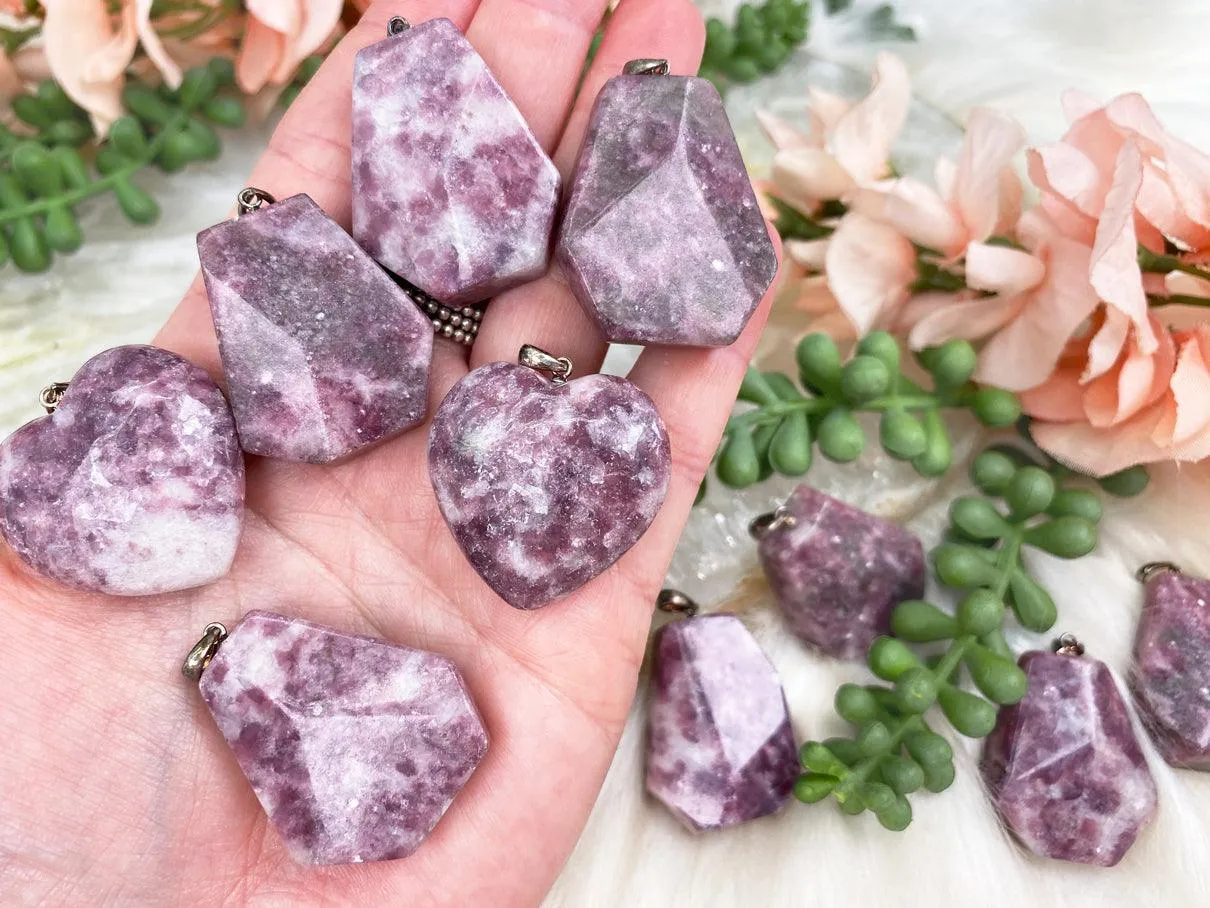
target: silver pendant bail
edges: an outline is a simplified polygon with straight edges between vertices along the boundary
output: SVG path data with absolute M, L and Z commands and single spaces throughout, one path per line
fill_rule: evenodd
M 519 362 L 523 365 L 536 370 L 551 373 L 551 379 L 554 384 L 564 384 L 572 373 L 573 367 L 571 360 L 565 357 L 557 357 L 531 344 L 526 344 L 521 347 L 518 357 Z
M 632 60 L 625 64 L 622 72 L 626 75 L 667 75 L 670 70 L 668 60 L 660 58 L 641 58 Z

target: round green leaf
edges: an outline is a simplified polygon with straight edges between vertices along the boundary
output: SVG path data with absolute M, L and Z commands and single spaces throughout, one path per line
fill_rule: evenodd
M 1005 658 L 978 644 L 973 644 L 966 651 L 964 661 L 976 686 L 993 702 L 1002 705 L 1007 705 L 1019 702 L 1028 690 L 1028 681 L 1024 672 L 1011 660 Z
M 901 710 L 913 714 L 921 714 L 931 708 L 937 697 L 938 689 L 933 673 L 924 667 L 910 669 L 902 674 L 895 682 L 895 690 Z
M 992 427 L 1003 427 L 1013 425 L 1020 418 L 1021 408 L 1019 400 L 1010 392 L 995 388 L 981 388 L 973 394 L 972 409 L 978 419 L 985 425 Z
M 834 705 L 837 713 L 845 720 L 857 726 L 876 718 L 880 713 L 876 700 L 870 692 L 863 687 L 853 683 L 844 683 L 837 689 L 834 700 Z
M 952 466 L 953 456 L 952 445 L 948 431 L 940 414 L 935 410 L 926 410 L 923 416 L 923 423 L 926 435 L 926 446 L 924 451 L 912 459 L 913 466 L 923 477 L 942 477 Z
M 244 105 L 235 97 L 215 97 L 205 103 L 200 110 L 203 116 L 218 125 L 229 128 L 238 128 L 243 126 L 246 120 L 246 111 Z
M 864 449 L 865 437 L 860 425 L 847 409 L 837 408 L 830 412 L 820 421 L 817 436 L 817 441 L 820 452 L 824 457 L 835 462 L 846 463 L 856 460 Z
M 884 331 L 875 331 L 866 335 L 858 344 L 856 349 L 859 354 L 873 357 L 881 361 L 890 373 L 897 373 L 900 367 L 900 348 L 892 335 Z
M 930 731 L 923 730 L 907 735 L 904 740 L 905 745 L 914 760 L 926 770 L 931 767 L 952 763 L 953 754 L 950 745 L 942 736 Z
M 1024 538 L 1027 543 L 1059 557 L 1071 559 L 1081 557 L 1088 554 L 1096 548 L 1098 536 L 1097 525 L 1090 520 L 1080 516 L 1063 516 L 1054 518 L 1027 530 Z
M 863 756 L 868 757 L 880 756 L 889 750 L 891 743 L 891 736 L 889 731 L 883 723 L 878 721 L 871 721 L 863 725 L 860 730 L 856 742 Z
M 808 472 L 812 461 L 812 443 L 806 411 L 799 410 L 791 413 L 781 422 L 774 435 L 769 450 L 769 460 L 775 471 L 786 476 L 802 476 Z
M 1099 521 L 1103 515 L 1103 507 L 1101 499 L 1096 493 L 1082 489 L 1065 489 L 1057 492 L 1046 513 L 1054 517 L 1062 517 L 1069 516 L 1080 517 L 1095 523 Z
M 1013 516 L 1019 520 L 1029 518 L 1043 512 L 1050 506 L 1056 492 L 1054 481 L 1050 474 L 1038 467 L 1026 466 L 1019 469 L 1011 479 L 1005 492 L 1004 497 L 1012 511 Z
M 182 107 L 188 110 L 194 110 L 213 97 L 219 86 L 218 80 L 214 71 L 207 66 L 198 66 L 188 70 L 184 75 L 177 94 Z
M 804 803 L 816 803 L 828 797 L 836 786 L 838 780 L 834 777 L 828 775 L 816 773 L 800 775 L 794 785 L 794 793 L 796 798 Z
M 890 831 L 902 831 L 910 825 L 912 818 L 912 810 L 909 801 L 900 795 L 895 798 L 893 802 L 882 809 L 876 811 L 877 819 L 882 826 Z
M 108 136 L 108 142 L 126 158 L 134 160 L 142 158 L 147 153 L 147 139 L 142 126 L 137 118 L 131 115 L 122 116 L 112 124 Z
M 938 700 L 942 710 L 955 729 L 967 737 L 980 738 L 990 734 L 995 724 L 997 711 L 995 706 L 983 698 L 947 685 L 938 691 Z
M 13 263 L 19 270 L 29 273 L 37 273 L 45 271 L 51 263 L 51 251 L 45 232 L 31 218 L 21 218 L 12 224 L 9 239 L 10 252 Z
M 847 401 L 854 404 L 861 404 L 884 395 L 890 387 L 891 375 L 885 364 L 874 356 L 858 355 L 843 367 L 841 374 L 841 393 Z
M 880 768 L 880 772 L 884 781 L 898 794 L 906 794 L 916 791 L 924 784 L 924 774 L 920 766 L 912 760 L 898 755 L 892 755 L 885 759 Z
M 818 742 L 807 742 L 800 752 L 800 760 L 803 768 L 811 772 L 827 774 L 838 777 L 847 772 L 847 767 L 825 746 Z
M 893 681 L 910 669 L 921 666 L 920 661 L 916 654 L 902 642 L 894 638 L 884 636 L 875 640 L 867 655 L 868 664 L 875 675 L 884 680 Z
M 72 211 L 65 206 L 54 206 L 47 212 L 44 222 L 44 226 L 48 244 L 54 251 L 67 254 L 77 251 L 83 243 L 83 235 L 79 224 Z
M 148 193 L 132 183 L 125 181 L 118 181 L 114 187 L 114 192 L 120 207 L 127 218 L 136 224 L 148 224 L 157 220 L 160 214 L 160 206 Z
M 907 600 L 900 603 L 892 612 L 891 623 L 892 633 L 897 637 L 906 641 L 919 643 L 950 639 L 955 636 L 958 627 L 954 619 L 931 603 L 921 600 Z
M 959 603 L 956 613 L 957 621 L 964 633 L 979 637 L 988 634 L 1002 626 L 1005 608 L 1003 601 L 990 589 L 977 588 L 971 590 Z
M 992 581 L 996 574 L 994 566 L 989 564 L 977 550 L 970 546 L 957 543 L 945 543 L 933 550 L 931 556 L 938 577 L 945 585 L 959 589 L 974 587 Z
M 910 460 L 924 453 L 928 444 L 927 435 L 923 425 L 915 416 L 904 409 L 896 408 L 883 413 L 880 423 L 880 441 L 884 449 L 892 456 L 898 459 Z
M 41 143 L 30 140 L 21 143 L 15 147 L 10 158 L 12 169 L 24 187 L 38 197 L 51 197 L 62 192 L 63 184 L 61 171 L 50 153 Z
M 1040 633 L 1047 631 L 1054 625 L 1057 619 L 1057 608 L 1052 598 L 1040 585 L 1019 568 L 1014 568 L 1010 577 L 1011 605 L 1019 623 L 1025 628 Z
M 928 356 L 928 370 L 933 377 L 938 389 L 950 389 L 959 387 L 969 381 L 977 364 L 977 357 L 974 349 L 968 341 L 953 339 L 932 350 Z
M 719 455 L 716 468 L 717 476 L 724 484 L 734 488 L 744 488 L 754 484 L 760 479 L 760 465 L 752 435 L 746 428 L 741 426 L 731 431 Z
M 988 495 L 1002 495 L 1018 470 L 1018 463 L 1006 454 L 998 451 L 987 450 L 980 453 L 972 463 L 970 474 L 972 482 Z
M 1108 476 L 1098 479 L 1100 485 L 1106 492 L 1119 497 L 1132 497 L 1142 493 L 1149 483 L 1149 474 L 1146 466 L 1138 465 Z
M 955 498 L 948 509 L 951 522 L 970 538 L 978 540 L 989 540 L 1001 538 L 1011 531 L 1011 527 L 997 509 L 986 499 L 969 496 Z
M 837 346 L 830 336 L 820 331 L 806 335 L 796 346 L 796 358 L 802 381 L 805 386 L 820 393 L 830 393 L 838 389 L 842 370 L 840 354 Z

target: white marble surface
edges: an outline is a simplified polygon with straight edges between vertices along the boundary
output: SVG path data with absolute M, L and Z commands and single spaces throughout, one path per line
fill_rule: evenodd
M 885 833 L 871 818 L 847 819 L 828 807 L 792 807 L 780 816 L 720 835 L 693 838 L 642 796 L 643 691 L 590 826 L 547 903 L 550 908 L 783 908 L 841 906 L 1151 906 L 1183 908 L 1210 904 L 1210 775 L 1169 770 L 1150 754 L 1160 788 L 1160 815 L 1118 869 L 1099 871 L 1032 860 L 1011 843 L 996 822 L 974 773 L 975 746 L 958 746 L 958 782 L 948 794 L 917 798 L 917 820 L 904 835 Z M 1018 116 L 1035 141 L 1051 140 L 1063 130 L 1057 94 L 1069 85 L 1103 98 L 1125 90 L 1142 90 L 1170 128 L 1204 147 L 1210 147 L 1203 36 L 1210 34 L 1210 5 L 1198 0 L 1018 0 L 1012 4 L 985 0 L 898 0 L 901 16 L 919 29 L 920 42 L 895 48 L 908 60 L 923 108 L 913 116 L 929 145 L 931 117 L 941 132 L 976 104 L 992 105 Z M 182 293 L 195 269 L 193 234 L 225 215 L 266 134 L 254 129 L 230 142 L 221 163 L 154 182 L 167 217 L 153 230 L 127 227 L 107 202 L 87 214 L 89 242 L 81 253 L 38 278 L 0 269 L 0 432 L 38 413 L 36 393 L 47 381 L 69 375 L 88 354 L 117 343 L 147 340 Z M 1063 628 L 1075 632 L 1119 673 L 1126 669 L 1141 592 L 1131 575 L 1138 562 L 1155 558 L 1176 559 L 1192 572 L 1210 574 L 1210 469 L 1160 470 L 1151 490 L 1140 499 L 1110 505 L 1098 553 L 1073 565 L 1039 558 L 1035 569 L 1059 599 Z M 786 486 L 764 488 L 695 513 L 671 577 L 706 602 L 740 610 L 782 673 L 800 739 L 837 733 L 829 701 L 839 681 L 865 677 L 863 669 L 815 658 L 784 631 L 757 576 L 743 529 L 748 517 L 777 499 Z M 828 467 L 813 474 L 813 482 L 862 505 L 905 520 L 930 543 L 943 525 L 945 502 L 964 481 L 958 476 L 939 489 L 874 456 L 866 469 Z M 810 49 L 817 71 L 857 90 L 863 80 L 837 68 L 866 69 L 876 49 L 861 38 L 852 16 L 825 21 L 819 9 Z M 755 91 L 737 93 L 729 102 L 752 161 L 763 159 L 749 116 L 758 95 L 784 111 L 802 103 L 802 75 L 787 74 Z M 735 0 L 701 0 L 709 12 L 733 8 Z

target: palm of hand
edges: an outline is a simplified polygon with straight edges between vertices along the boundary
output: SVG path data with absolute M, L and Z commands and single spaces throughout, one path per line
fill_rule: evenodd
M 645 537 L 617 565 L 568 598 L 540 612 L 519 612 L 503 604 L 469 568 L 439 515 L 426 470 L 426 426 L 335 468 L 250 460 L 248 514 L 239 558 L 229 577 L 203 590 L 146 600 L 125 600 L 71 593 L 33 577 L 7 549 L 0 549 L 0 618 L 11 642 L 0 665 L 0 890 L 38 904 L 312 903 L 511 906 L 536 904 L 552 882 L 583 826 L 621 733 L 643 655 L 652 603 L 764 317 L 763 309 L 734 348 L 715 351 L 647 351 L 630 376 L 657 402 L 673 440 L 674 476 L 665 507 Z M 492 746 L 476 774 L 421 849 L 406 861 L 332 868 L 299 868 L 286 854 L 193 688 L 177 673 L 181 659 L 209 620 L 232 622 L 252 608 L 264 608 L 442 653 L 460 667 L 487 723 Z M 566 175 L 573 160 L 597 89 L 631 57 L 664 56 L 678 72 L 695 70 L 702 43 L 701 22 L 689 0 L 627 0 L 615 14 L 578 99 L 573 88 L 605 0 L 413 0 L 378 3 L 336 51 L 284 120 L 250 182 L 281 196 L 305 191 L 340 222 L 349 221 L 349 87 L 355 50 L 385 34 L 386 19 L 400 13 L 418 21 L 445 14 L 468 32 Z M 555 274 L 497 298 L 489 309 L 469 366 L 514 357 L 522 341 L 572 357 L 580 374 L 597 368 L 605 345 Z M 221 375 L 204 295 L 196 283 L 157 341 Z M 468 368 L 464 350 L 437 341 L 429 412 Z

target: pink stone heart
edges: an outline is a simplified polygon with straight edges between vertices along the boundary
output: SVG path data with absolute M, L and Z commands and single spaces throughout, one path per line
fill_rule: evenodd
M 149 346 L 123 346 L 98 354 L 78 371 L 54 414 L 28 423 L 0 445 L 0 533 L 23 560 L 40 573 L 72 587 L 117 595 L 144 595 L 202 586 L 228 573 L 242 528 L 244 468 L 232 415 L 220 390 L 203 370 L 172 353 Z
M 449 392 L 435 416 L 429 443 L 429 471 L 442 513 L 472 566 L 497 593 L 515 608 L 536 609 L 577 589 L 609 567 L 643 535 L 664 501 L 670 476 L 670 448 L 666 430 L 652 401 L 632 383 L 615 376 L 589 375 L 559 386 L 526 366 L 496 362 L 472 371 Z

